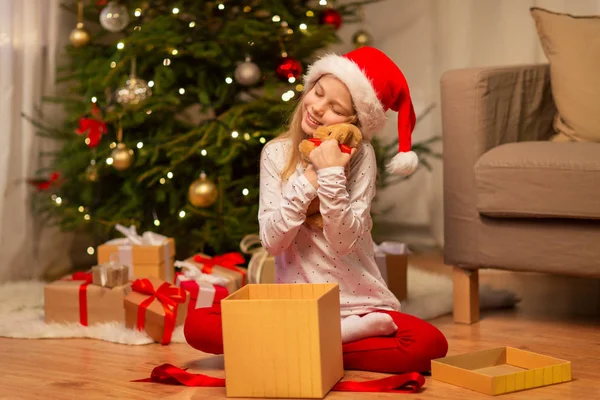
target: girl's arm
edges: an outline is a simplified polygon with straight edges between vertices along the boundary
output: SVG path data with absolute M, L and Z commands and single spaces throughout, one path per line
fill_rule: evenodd
M 350 161 L 350 181 L 348 181 L 343 167 L 333 167 L 317 170 L 319 187 L 317 191 L 320 201 L 320 211 L 323 217 L 324 229 L 324 236 L 334 251 L 341 255 L 349 254 L 363 234 L 373 228 L 370 213 L 371 203 L 376 193 L 376 175 L 377 171 L 375 153 L 371 143 L 363 142 L 362 150 L 356 153 Z
M 282 196 L 282 183 L 279 171 L 273 161 L 275 154 L 271 152 L 283 152 L 284 148 L 279 141 L 265 146 L 261 154 L 260 171 L 260 184 L 259 219 L 260 237 L 262 244 L 266 251 L 273 255 L 277 255 L 290 246 L 305 220 L 308 207 L 312 200 L 317 197 L 317 191 L 304 174 L 294 180 L 288 193 Z

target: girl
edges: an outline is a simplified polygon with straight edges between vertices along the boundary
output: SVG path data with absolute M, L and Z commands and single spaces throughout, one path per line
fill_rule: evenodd
M 261 241 L 265 249 L 275 257 L 277 283 L 338 283 L 340 290 L 344 368 L 394 373 L 429 371 L 431 359 L 445 356 L 448 344 L 441 332 L 427 322 L 399 312 L 400 304 L 387 287 L 375 262 L 371 228 L 370 206 L 375 194 L 376 164 L 375 153 L 369 140 L 386 122 L 385 112 L 390 109 L 398 112 L 399 152 L 388 166 L 390 171 L 404 175 L 412 173 L 417 165 L 416 155 L 410 151 L 410 136 L 416 121 L 406 81 L 401 71 L 385 54 L 373 48 L 364 47 L 341 56 L 328 55 L 318 60 L 309 68 L 305 77 L 305 90 L 293 115 L 288 132 L 265 146 L 261 155 L 259 224 Z M 223 352 L 220 308 L 195 309 L 188 317 L 185 326 L 186 339 L 190 345 L 204 352 L 219 354 Z M 317 127 L 352 121 L 361 129 L 364 140 L 360 150 L 348 154 L 341 152 L 335 140 L 326 140 L 310 154 L 310 165 L 301 160 L 298 145 L 304 138 L 312 136 Z M 304 224 L 308 205 L 318 196 L 324 223 L 322 231 Z

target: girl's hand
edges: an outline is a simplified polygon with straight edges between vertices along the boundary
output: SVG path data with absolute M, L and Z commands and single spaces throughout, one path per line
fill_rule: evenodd
M 324 140 L 320 146 L 316 148 L 310 153 L 309 158 L 312 164 L 316 170 L 332 167 L 346 167 L 348 164 L 352 155 L 356 152 L 355 148 L 352 149 L 351 154 L 344 153 L 340 150 L 338 141 L 334 139 Z
M 312 164 L 309 164 L 306 168 L 304 172 L 304 175 L 307 179 L 312 185 L 315 189 L 319 189 L 318 179 L 316 171 Z

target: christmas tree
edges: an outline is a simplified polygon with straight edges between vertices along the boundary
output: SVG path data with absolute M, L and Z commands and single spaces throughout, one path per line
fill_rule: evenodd
M 69 94 L 45 100 L 63 103 L 66 114 L 65 123 L 58 127 L 34 121 L 41 134 L 60 141 L 61 149 L 50 158 L 44 155 L 43 166 L 36 178 L 38 188 L 33 207 L 51 223 L 58 224 L 65 230 L 89 232 L 93 247 L 113 236 L 121 236 L 114 229 L 116 224 L 135 225 L 139 232 L 151 230 L 176 239 L 178 255 L 201 251 L 211 254 L 237 250 L 243 235 L 257 232 L 258 180 L 259 156 L 264 143 L 281 133 L 302 89 L 301 76 L 318 51 L 339 40 L 336 31 L 342 23 L 357 23 L 360 7 L 371 0 L 336 5 L 324 0 L 317 2 L 297 0 L 233 0 L 211 1 L 187 0 L 130 0 L 126 1 L 67 2 L 62 6 L 78 15 L 79 22 L 71 33 L 64 64 L 59 69 L 60 81 L 68 84 Z M 369 39 L 363 31 L 356 39 L 357 45 L 365 44 Z

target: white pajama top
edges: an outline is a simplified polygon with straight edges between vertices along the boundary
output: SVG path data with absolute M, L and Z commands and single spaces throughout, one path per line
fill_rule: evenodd
M 370 214 L 370 206 L 376 191 L 375 181 L 377 172 L 375 153 L 371 143 L 365 141 L 350 161 L 348 180 L 343 167 L 331 167 L 317 171 L 319 188 L 315 189 L 303 174 L 304 168 L 299 164 L 295 172 L 284 183 L 280 175 L 287 162 L 292 143 L 290 139 L 270 141 L 263 149 L 260 162 L 260 203 L 259 216 L 260 236 L 263 247 L 275 257 L 275 278 L 277 283 L 338 283 L 340 290 L 341 316 L 364 314 L 378 310 L 400 310 L 400 303 L 389 290 L 375 262 L 371 231 L 373 223 Z M 320 201 L 320 211 L 323 217 L 323 230 L 305 225 L 306 212 L 310 202 L 318 196 Z

